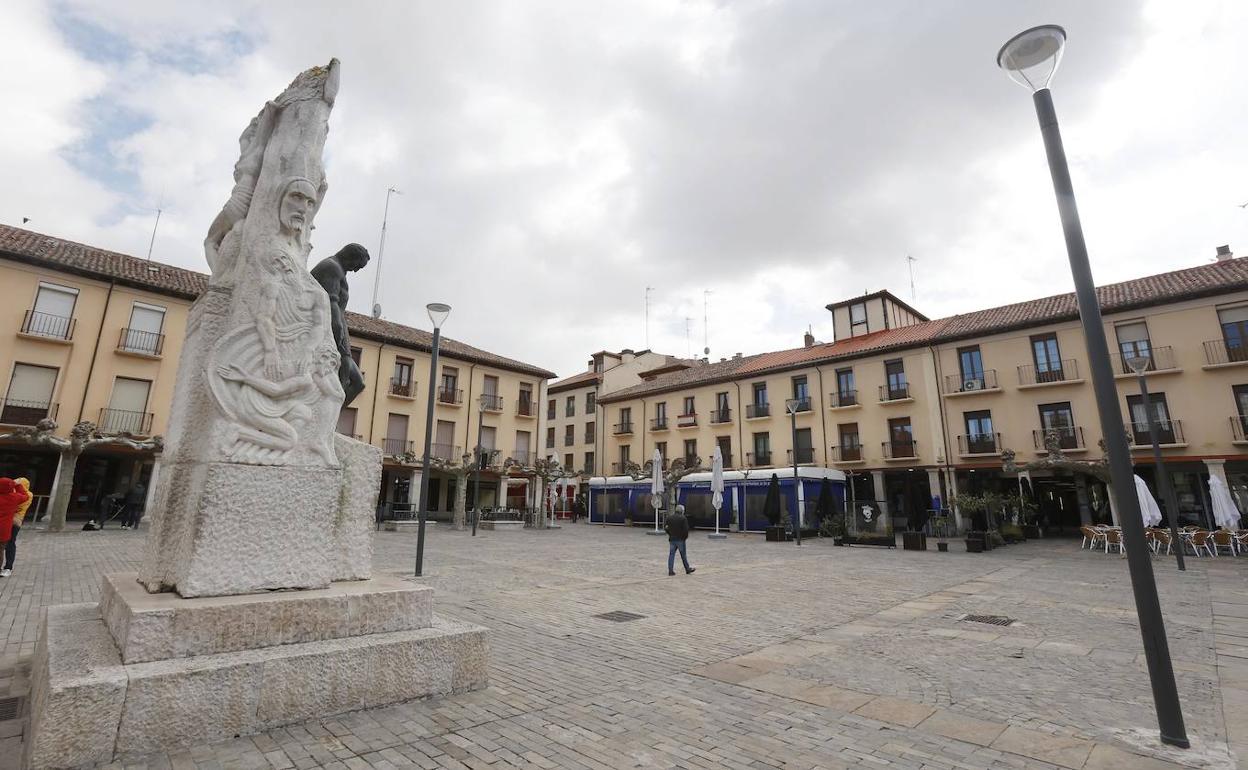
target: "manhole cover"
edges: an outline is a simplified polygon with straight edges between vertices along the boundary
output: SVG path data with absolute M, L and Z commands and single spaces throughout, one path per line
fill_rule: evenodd
M 644 618 L 644 615 L 623 611 L 613 611 L 593 616 L 593 617 L 614 622 L 626 622 Z
M 10 697 L 8 698 L 0 698 L 0 721 L 4 721 L 17 719 L 21 711 L 22 697 Z
M 1008 626 L 1015 622 L 1015 620 L 1004 616 L 990 615 L 967 615 L 960 619 L 967 622 L 975 622 L 1003 626 Z

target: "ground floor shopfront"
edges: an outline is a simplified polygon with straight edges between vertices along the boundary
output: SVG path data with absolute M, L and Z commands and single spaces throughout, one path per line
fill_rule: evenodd
M 143 484 L 145 497 L 150 488 L 156 459 L 152 453 L 118 449 L 88 451 L 80 456 L 75 469 L 67 519 L 85 521 L 107 515 L 110 496 L 125 496 L 138 484 Z M 39 521 L 45 516 L 59 472 L 60 455 L 57 451 L 18 445 L 0 446 L 0 476 L 29 478 L 34 499 L 28 515 Z
M 537 499 L 539 480 L 532 476 L 507 474 L 485 471 L 478 476 L 470 474 L 467 479 L 464 510 L 472 510 L 477 506 L 478 488 L 481 510 L 506 509 L 523 513 L 535 509 L 539 503 Z M 387 463 L 383 467 L 380 493 L 378 498 L 379 518 L 400 518 L 416 515 L 421 477 L 421 468 Z M 428 511 L 433 520 L 451 520 L 459 492 L 455 474 L 435 470 L 430 473 L 428 491 Z

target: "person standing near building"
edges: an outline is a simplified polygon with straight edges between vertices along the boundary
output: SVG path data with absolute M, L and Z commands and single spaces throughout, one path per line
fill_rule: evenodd
M 137 529 L 146 497 L 146 487 L 142 482 L 138 482 L 127 493 L 124 501 L 125 513 L 121 529 Z
M 0 542 L 4 542 L 6 553 L 13 536 L 13 523 L 19 509 L 30 501 L 31 495 L 11 478 L 3 477 L 0 481 Z M 2 569 L 0 573 L 0 577 L 7 577 L 10 573 L 10 569 Z
M 667 517 L 665 527 L 669 540 L 668 572 L 669 576 L 675 575 L 674 568 L 674 559 L 677 552 L 679 552 L 686 574 L 692 574 L 696 568 L 691 567 L 687 558 L 686 543 L 690 531 L 688 521 L 685 515 L 685 506 L 677 505 L 673 514 Z
M 4 547 L 4 556 L 3 569 L 0 569 L 0 577 L 7 577 L 11 575 L 15 560 L 16 552 L 16 546 L 15 542 L 21 527 L 24 522 L 24 518 L 33 500 L 33 496 L 30 492 L 30 483 L 27 478 L 19 477 L 13 481 L 26 495 L 26 500 L 19 504 L 13 518 L 10 536 Z

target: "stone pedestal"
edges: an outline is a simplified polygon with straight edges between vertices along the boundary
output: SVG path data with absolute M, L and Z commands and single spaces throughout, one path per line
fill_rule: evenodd
M 433 590 L 394 577 L 333 584 L 328 589 L 191 599 L 146 592 L 132 573 L 105 576 L 100 603 L 49 607 L 32 667 L 32 718 L 25 747 L 25 767 L 75 767 L 132 755 L 173 750 L 354 710 L 483 688 L 487 682 L 488 642 L 483 628 L 438 618 L 432 611 Z

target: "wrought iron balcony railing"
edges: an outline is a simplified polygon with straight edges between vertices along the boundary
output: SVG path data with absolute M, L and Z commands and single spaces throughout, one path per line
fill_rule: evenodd
M 463 397 L 463 390 L 444 386 L 439 386 L 437 393 L 437 399 L 439 403 L 450 405 L 461 405 Z
M 526 399 L 522 398 L 517 400 L 517 406 L 516 413 L 518 416 L 531 417 L 535 416 L 535 411 L 534 404 L 531 399 Z
M 616 423 L 613 427 L 613 433 L 616 435 L 633 434 L 633 425 L 631 421 Z
M 1024 365 L 1018 367 L 1018 376 L 1020 386 L 1066 382 L 1079 379 L 1077 360 L 1073 359 L 1065 359 L 1056 364 L 1051 364 L 1039 369 L 1034 365 Z
M 107 408 L 101 408 L 98 426 L 101 433 L 128 433 L 136 435 L 149 435 L 154 417 L 153 413 Z
M 1143 356 L 1150 359 L 1145 371 L 1152 371 L 1173 369 L 1177 368 L 1173 349 L 1170 345 L 1161 347 L 1155 347 L 1140 351 Z M 1112 355 L 1116 358 L 1117 364 L 1122 374 L 1131 374 L 1135 373 L 1128 363 L 1129 356 L 1121 352 Z
M 657 417 L 650 420 L 650 429 L 654 431 L 663 431 L 668 429 L 669 427 L 668 421 L 666 417 Z
M 413 451 L 414 442 L 405 439 L 389 438 L 384 438 L 382 442 L 383 453 L 387 456 L 396 457 Z
M 721 424 L 731 422 L 731 409 L 725 408 L 721 409 L 715 409 L 710 412 L 710 424 Z
M 59 404 L 48 401 L 32 401 L 8 399 L 0 402 L 4 405 L 0 409 L 0 424 L 10 425 L 33 426 L 44 418 L 56 418 Z
M 1248 345 L 1238 340 L 1233 344 L 1228 344 L 1225 339 L 1205 341 L 1203 344 L 1207 365 L 1213 365 L 1248 362 Z
M 1162 445 L 1184 443 L 1181 421 L 1177 420 L 1155 421 L 1158 443 Z M 1151 446 L 1151 442 L 1148 422 L 1132 422 L 1125 425 L 1126 430 L 1133 446 Z
M 120 333 L 120 337 L 117 349 L 119 351 L 154 356 L 160 356 L 163 352 L 164 334 L 128 328 L 123 328 Z
M 843 463 L 854 462 L 859 462 L 863 460 L 863 454 L 861 444 L 849 444 L 847 445 L 833 445 L 831 448 L 832 462 L 839 462 Z
M 814 447 L 800 447 L 796 449 L 796 462 L 799 464 L 808 464 L 814 462 Z M 792 464 L 794 461 L 795 450 L 791 449 L 787 451 L 787 457 L 788 463 Z
M 976 392 L 986 390 L 995 390 L 999 387 L 996 369 L 990 369 L 981 371 L 946 375 L 945 380 L 945 394 Z
M 390 382 L 389 394 L 407 398 L 412 398 L 414 395 L 414 383 L 409 380 L 401 380 L 393 377 Z
M 746 405 L 746 418 L 750 419 L 770 416 L 770 407 L 769 403 L 755 403 Z
M 20 333 L 27 335 L 63 340 L 71 340 L 76 326 L 76 319 L 30 310 L 25 311 Z
M 435 458 L 447 462 L 458 462 L 462 456 L 459 446 L 443 443 L 433 442 L 430 446 L 430 452 L 431 458 Z
M 908 383 L 903 383 L 894 385 L 885 385 L 879 386 L 879 398 L 880 402 L 887 402 L 907 399 L 910 398 Z
M 831 406 L 839 408 L 844 407 L 854 406 L 859 403 L 857 390 L 849 390 L 834 392 L 829 394 L 829 401 Z
M 1059 448 L 1066 450 L 1085 449 L 1085 445 L 1082 427 L 1078 426 L 1070 426 L 1037 430 L 1033 430 L 1033 442 L 1036 449 L 1041 450 L 1046 450 L 1046 435 L 1051 432 L 1056 434 Z
M 885 459 L 890 459 L 915 458 L 918 456 L 917 447 L 917 440 L 895 440 L 882 442 L 882 454 Z
M 975 434 L 958 435 L 958 441 L 959 453 L 963 455 L 995 454 L 999 452 L 1000 442 L 1000 433 L 979 433 Z
M 771 465 L 772 454 L 769 450 L 768 452 L 751 452 L 746 455 L 748 467 L 766 467 Z
M 692 427 L 698 425 L 697 414 L 695 413 L 688 414 L 678 415 L 676 423 L 677 427 Z
M 503 398 L 495 394 L 482 394 L 480 397 L 480 406 L 483 411 L 500 412 L 503 410 Z

